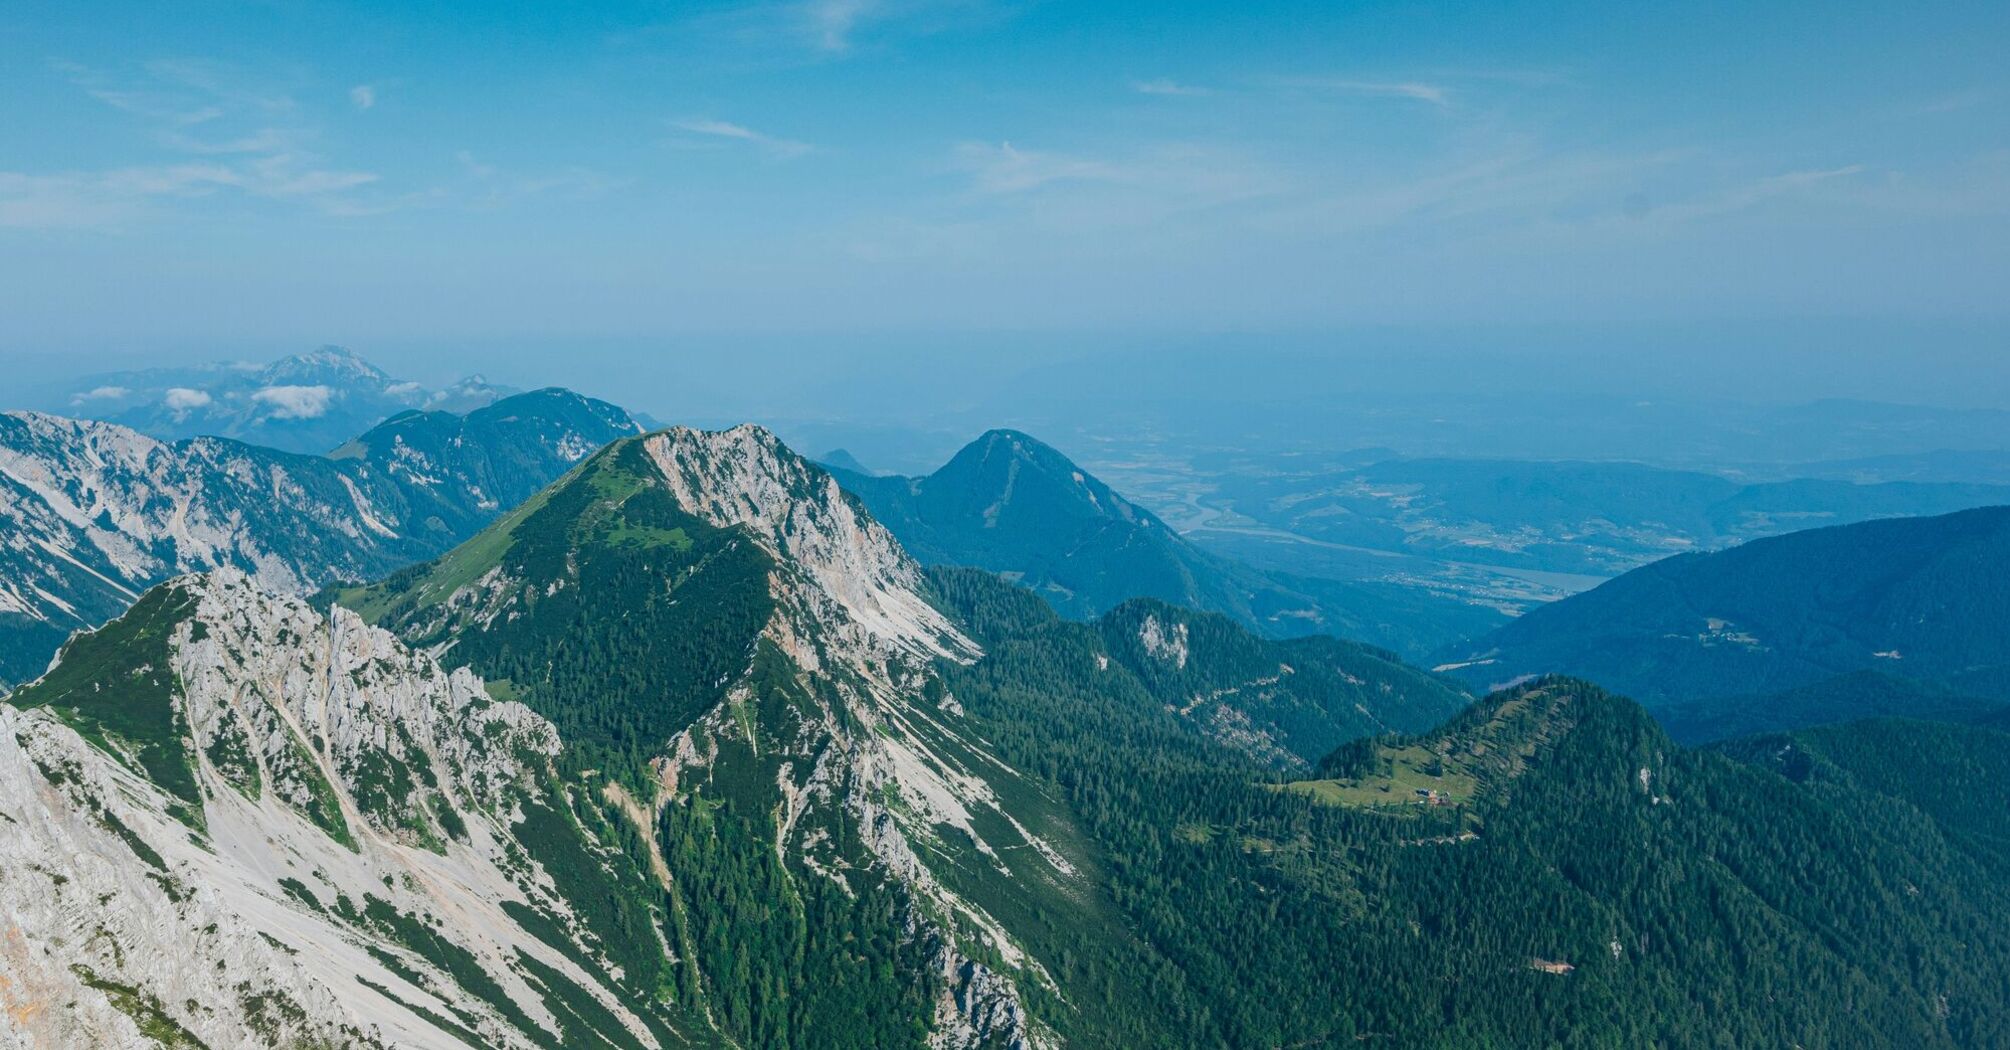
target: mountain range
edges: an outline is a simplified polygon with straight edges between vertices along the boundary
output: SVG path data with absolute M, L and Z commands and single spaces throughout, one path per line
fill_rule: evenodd
M 1155 515 L 1131 502 L 1060 453 L 1023 432 L 993 429 L 966 446 L 937 471 L 923 477 L 871 476 L 828 462 L 831 472 L 925 564 L 974 566 L 1002 574 L 1044 596 L 1066 615 L 1092 618 L 1136 596 L 1222 613 L 1263 634 L 1276 637 L 1324 633 L 1366 641 L 1414 657 L 1503 622 L 1506 616 L 1491 608 L 1381 582 L 1346 582 L 1259 571 L 1197 548 Z
M 445 388 L 430 389 L 414 381 L 396 379 L 353 352 L 337 347 L 325 347 L 262 365 L 232 362 L 190 367 L 165 367 L 91 375 L 47 392 L 42 407 L 59 414 L 114 423 L 166 441 L 216 435 L 290 452 L 320 454 L 400 411 L 419 410 L 465 414 L 519 391 L 494 385 L 479 375 L 469 376 Z
M 382 422 L 327 456 L 283 452 L 214 436 L 164 442 L 119 425 L 23 412 L 0 414 L 0 640 L 0 687 L 39 674 L 67 634 L 116 616 L 150 586 L 177 574 L 221 566 L 237 566 L 274 592 L 303 593 L 335 581 L 370 579 L 449 549 L 607 442 L 639 428 L 623 411 L 607 404 L 554 388 L 507 398 L 465 414 L 408 411 Z
M 1554 672 L 1585 677 L 1643 701 L 1686 738 L 1709 738 L 1876 714 L 1967 720 L 1993 707 L 2010 706 L 2010 638 L 2000 629 L 2010 616 L 2010 507 L 1983 507 L 1940 516 L 1878 520 L 1759 539 L 1718 553 L 1678 555 L 1627 573 L 1591 591 L 1536 609 L 1489 634 L 1443 652 L 1441 669 L 1482 687 Z
M 1976 1047 L 2010 1039 L 2000 1007 L 2010 976 L 2010 854 L 1999 829 L 2010 786 L 2010 734 L 1908 721 L 1861 723 L 1706 751 L 1680 748 L 1638 706 L 1577 680 L 1547 677 L 1480 700 L 1381 651 L 1326 639 L 1265 640 L 1226 617 L 1139 599 L 1087 621 L 1064 618 L 1035 592 L 974 568 L 924 568 L 854 495 L 758 427 L 620 437 L 439 558 L 302 601 L 228 567 L 159 583 L 109 626 L 75 636 L 50 672 L 0 705 L 0 895 L 7 1023 L 40 1045 L 535 1047 L 825 1047 L 1733 1045 Z

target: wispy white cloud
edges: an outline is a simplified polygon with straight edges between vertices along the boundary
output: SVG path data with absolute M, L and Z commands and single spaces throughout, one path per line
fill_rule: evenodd
M 298 107 L 293 97 L 284 91 L 273 88 L 260 77 L 224 64 L 197 59 L 151 60 L 143 68 L 158 83 L 170 89 L 181 89 L 211 100 L 217 105 L 233 110 L 277 114 L 295 112 Z
M 1132 84 L 1133 89 L 1139 93 L 1148 95 L 1188 97 L 1206 96 L 1212 94 L 1211 89 L 1178 83 L 1168 78 L 1158 78 L 1150 80 L 1137 81 Z
M 183 422 L 193 410 L 209 406 L 213 400 L 212 396 L 204 390 L 181 387 L 173 387 L 166 390 L 162 403 L 173 415 L 176 422 Z
M 498 173 L 495 167 L 478 159 L 470 150 L 458 150 L 455 155 L 456 160 L 467 174 L 479 180 L 486 180 L 494 178 Z
M 1142 240 L 1157 245 L 1191 243 L 1247 221 L 1249 211 L 1274 208 L 1300 190 L 1293 172 L 1233 145 L 1176 141 L 1110 144 L 1092 153 L 1025 148 L 1008 142 L 966 142 L 951 149 L 943 170 L 961 177 L 958 191 L 897 213 L 882 214 L 848 225 L 837 243 L 848 258 L 878 265 L 905 265 L 928 259 L 956 260 L 981 267 L 1024 250 L 1049 252 L 1066 243 L 1096 255 L 1125 254 Z
M 114 226 L 130 217 L 133 210 L 131 201 L 103 199 L 100 195 L 89 192 L 84 180 L 75 177 L 34 175 L 18 172 L 0 172 L 0 228 L 33 229 L 100 228 Z
M 230 183 L 257 195 L 277 198 L 300 197 L 316 197 L 338 193 L 379 182 L 380 176 L 374 172 L 338 170 L 311 166 L 315 158 L 283 154 L 256 159 Z
M 1760 191 L 1767 194 L 1787 191 L 1827 180 L 1860 174 L 1867 169 L 1863 164 L 1853 164 L 1837 168 L 1794 171 L 1762 179 L 1758 184 Z
M 152 205 L 165 200 L 202 198 L 224 191 L 237 191 L 260 198 L 304 200 L 332 213 L 339 213 L 342 193 L 377 182 L 376 173 L 314 167 L 308 158 L 284 154 L 227 163 L 202 163 L 144 166 L 99 171 L 44 174 L 0 171 L 0 228 L 116 228 L 141 218 Z
M 1445 81 L 1492 84 L 1528 88 L 1545 88 L 1570 86 L 1574 81 L 1574 74 L 1566 67 L 1484 67 L 1463 66 L 1431 69 L 1423 72 L 1430 82 Z
M 965 143 L 954 149 L 952 165 L 969 177 L 971 190 L 985 197 L 1062 194 L 1070 188 L 1095 198 L 1084 209 L 1122 222 L 1126 216 L 1161 215 L 1178 210 L 1209 207 L 1271 195 L 1287 189 L 1288 178 L 1271 167 L 1231 150 L 1187 143 L 1157 143 L 1114 156 L 1097 157 L 1022 149 L 1007 143 Z M 1114 200 L 1110 193 L 1090 194 L 1097 187 L 1120 189 Z
M 1634 207 L 1627 210 L 1631 218 L 1650 220 L 1665 225 L 1711 218 L 1747 210 L 1772 200 L 1802 194 L 1819 185 L 1864 174 L 1867 170 L 1863 164 L 1853 164 L 1836 168 L 1796 170 L 1758 178 L 1656 207 Z
M 199 155 L 264 154 L 268 155 L 299 150 L 304 145 L 305 135 L 294 130 L 279 128 L 260 128 L 242 135 L 213 139 L 176 130 L 160 132 L 156 137 L 161 144 L 175 151 Z
M 334 397 L 334 391 L 326 385 L 276 385 L 262 388 L 252 395 L 254 401 L 271 407 L 274 418 L 286 420 L 302 420 L 318 418 L 326 413 Z
M 852 34 L 859 24 L 879 12 L 883 6 L 880 0 L 810 0 L 798 9 L 816 46 L 825 51 L 840 52 L 850 49 Z
M 215 120 L 225 114 L 225 109 L 208 100 L 190 98 L 181 92 L 167 89 L 157 83 L 123 83 L 96 69 L 75 62 L 58 59 L 48 63 L 51 69 L 93 99 L 116 110 L 171 127 L 186 127 Z
M 816 147 L 804 142 L 768 135 L 736 123 L 708 118 L 673 120 L 670 125 L 678 131 L 709 138 L 736 141 L 759 147 L 775 156 L 786 159 L 800 156 L 814 151 Z
M 508 170 L 480 159 L 468 150 L 460 150 L 454 156 L 473 185 L 472 191 L 434 194 L 428 198 L 437 203 L 457 203 L 476 208 L 496 208 L 543 196 L 583 199 L 599 197 L 622 185 L 621 181 L 587 168 L 574 166 L 543 173 L 527 173 Z
M 348 96 L 353 106 L 359 110 L 368 110 L 374 107 L 377 100 L 375 87 L 368 84 L 360 84 L 349 88 Z
M 1991 149 L 1963 159 L 1945 167 L 1915 172 L 1894 171 L 1882 173 L 1882 178 L 1840 180 L 1820 190 L 1852 204 L 1900 213 L 1913 217 L 2010 218 L 2010 149 Z
M 1126 175 L 1122 167 L 1105 161 L 1037 151 L 1020 150 L 1007 141 L 996 144 L 965 143 L 957 147 L 955 154 L 957 166 L 969 173 L 977 190 L 992 194 L 1021 193 L 1059 182 L 1102 182 L 1125 181 Z
M 694 6 L 704 9 L 648 31 L 651 35 L 674 35 L 681 41 L 708 36 L 730 43 L 734 48 L 799 57 L 808 54 L 828 61 L 859 53 L 872 52 L 906 39 L 1009 18 L 1022 5 L 1012 0 L 741 0 L 730 3 Z
M 1452 98 L 1450 90 L 1440 85 L 1421 81 L 1382 81 L 1322 78 L 1293 78 L 1284 82 L 1289 86 L 1381 97 L 1412 100 L 1427 103 L 1441 108 L 1450 106 Z
M 162 162 L 129 164 L 105 169 L 44 172 L 0 171 L 0 226 L 23 228 L 110 228 L 133 222 L 166 202 L 211 197 L 228 191 L 265 199 L 300 201 L 335 215 L 356 206 L 348 194 L 379 181 L 379 174 L 330 164 L 306 147 L 315 130 L 303 120 L 291 98 L 213 64 L 194 61 L 149 62 L 125 78 L 70 62 L 51 62 L 51 69 L 91 97 L 119 112 L 140 118 L 155 149 L 182 156 Z
M 1424 160 L 1379 171 L 1321 170 L 1300 179 L 1297 192 L 1252 220 L 1267 235 L 1340 241 L 1408 232 L 1434 239 L 1492 236 L 1503 231 L 1555 226 L 1609 217 L 1631 191 L 1640 185 L 1670 180 L 1695 157 L 1679 150 L 1592 152 L 1555 150 L 1532 136 L 1512 135 L 1479 147 L 1453 149 Z

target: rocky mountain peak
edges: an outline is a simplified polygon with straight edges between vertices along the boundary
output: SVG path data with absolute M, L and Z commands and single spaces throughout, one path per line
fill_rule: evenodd
M 784 561 L 804 571 L 862 627 L 879 638 L 915 655 L 975 656 L 978 648 L 921 596 L 922 571 L 885 529 L 839 488 L 837 481 L 759 426 L 746 424 L 727 430 L 709 432 L 676 426 L 641 439 L 680 507 L 718 527 L 744 526 Z
M 1053 978 L 992 908 L 1028 894 L 1070 892 L 1080 868 L 1009 809 L 999 763 L 942 689 L 936 659 L 975 660 L 979 649 L 924 598 L 926 578 L 894 539 L 826 474 L 757 426 L 715 431 L 675 428 L 616 442 L 511 515 L 429 568 L 342 598 L 407 638 L 508 688 L 556 722 L 641 842 L 645 867 L 677 889 L 669 843 L 710 831 L 709 808 L 719 799 L 772 817 L 759 842 L 717 843 L 717 864 L 765 865 L 776 857 L 798 873 L 792 891 L 811 901 L 883 899 L 895 910 L 907 973 L 928 985 L 941 1046 L 1033 1045 L 1041 1025 L 1026 1011 L 1025 988 L 1051 988 Z M 716 919 L 708 897 L 683 906 Z
M 389 384 L 391 376 L 358 354 L 344 347 L 329 345 L 282 358 L 261 370 L 260 376 L 269 382 L 360 381 Z

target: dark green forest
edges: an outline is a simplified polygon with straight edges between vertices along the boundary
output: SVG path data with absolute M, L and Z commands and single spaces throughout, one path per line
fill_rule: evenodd
M 1465 680 L 1479 687 L 1533 674 L 1562 673 L 1588 678 L 1674 717 L 1684 735 L 1694 738 L 1781 729 L 1856 716 L 1895 715 L 1966 720 L 1978 700 L 2010 705 L 2010 600 L 2010 507 L 1986 507 L 1935 517 L 1878 520 L 1759 539 L 1725 551 L 1670 557 L 1531 612 L 1492 633 L 1438 654 Z
M 1183 974 L 1192 997 L 1137 1007 L 1174 1010 L 1206 1046 L 1354 1045 L 1364 1037 L 1435 1046 L 1982 1046 L 2010 1038 L 1999 1017 L 2010 988 L 2004 860 L 1930 806 L 1940 787 L 1977 796 L 1974 812 L 2004 812 L 2006 784 L 1960 753 L 1921 743 L 1898 783 L 1935 784 L 1926 800 L 1870 779 L 1813 789 L 1772 769 L 1676 746 L 1639 707 L 1579 681 L 1549 679 L 1484 701 L 1437 732 L 1356 746 L 1349 767 L 1372 773 L 1378 755 L 1437 741 L 1454 757 L 1510 703 L 1534 710 L 1488 747 L 1513 749 L 1513 757 L 1480 765 L 1470 799 L 1453 805 L 1384 807 L 1327 803 L 1197 739 L 1139 683 L 1111 687 L 1097 670 L 1095 630 L 1060 621 L 1023 594 L 974 573 L 937 573 L 936 588 L 990 647 L 985 661 L 949 674 L 953 687 L 1012 761 L 1050 778 L 1107 856 L 1111 892 L 1145 939 Z M 1867 723 L 1825 731 L 1825 741 L 1864 740 L 1865 762 L 1883 742 L 1943 731 L 1920 723 Z M 2010 755 L 2010 736 L 1971 731 L 1974 753 Z
M 1926 722 L 1865 722 L 1738 748 L 1684 749 L 1638 706 L 1576 679 L 1547 678 L 1479 700 L 1374 648 L 1322 639 L 1265 641 L 1223 617 L 1135 601 L 1087 623 L 1063 618 L 1035 593 L 977 569 L 932 569 L 927 590 L 986 650 L 976 662 L 938 661 L 922 700 L 956 704 L 969 732 L 1023 779 L 998 781 L 1010 808 L 1080 862 L 1079 883 L 1001 879 L 949 856 L 940 871 L 1007 923 L 1058 984 L 1023 989 L 1039 1022 L 1076 1045 L 1199 1046 L 1985 1046 L 2009 1040 L 1999 1007 L 2010 999 L 2010 851 L 1990 818 L 2004 812 L 2010 735 L 1970 727 L 1958 748 Z M 452 555 L 341 600 L 476 671 L 556 722 L 568 743 L 550 786 L 570 807 L 527 812 L 523 839 L 580 907 L 581 942 L 615 964 L 667 1032 L 716 1031 L 744 1046 L 921 1046 L 936 997 L 951 986 L 900 882 L 877 874 L 848 817 L 824 816 L 831 857 L 859 876 L 847 894 L 776 844 L 777 786 L 805 718 L 826 710 L 843 677 L 805 676 L 763 636 L 774 557 L 741 530 L 715 528 L 677 509 L 630 443 L 616 445 Z M 715 708 L 752 727 L 754 746 L 727 738 L 701 767 L 681 771 L 677 799 L 641 826 L 620 800 L 652 797 L 670 737 Z M 1197 696 L 1284 745 L 1274 753 L 1241 745 L 1197 712 Z M 508 580 L 508 616 L 461 591 L 474 579 Z M 726 697 L 717 685 L 745 668 L 749 690 Z M 1780 762 L 1780 749 L 1804 748 L 1820 762 Z

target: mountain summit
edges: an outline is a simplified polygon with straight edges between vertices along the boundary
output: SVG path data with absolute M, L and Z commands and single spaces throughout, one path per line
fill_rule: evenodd
M 1200 550 L 1147 510 L 1131 502 L 1058 451 L 1023 432 L 1000 429 L 980 435 L 935 473 L 922 477 L 871 476 L 832 466 L 833 473 L 872 510 L 916 557 L 929 564 L 974 566 L 997 572 L 1041 594 L 1065 615 L 1082 618 L 1098 615 L 1132 598 L 1147 597 L 1227 615 L 1263 634 L 1281 637 L 1325 632 L 1380 645 L 1413 657 L 1499 623 L 1495 612 L 1388 585 L 1299 578 L 1264 572 Z
M 1050 598 L 1064 612 L 1090 616 L 1135 596 L 1193 598 L 1206 583 L 1193 579 L 1197 555 L 1156 517 L 1130 503 L 1047 445 L 1015 430 L 991 430 L 965 447 L 938 471 L 924 478 L 872 477 L 840 470 L 839 477 L 901 535 L 903 544 L 918 558 L 933 563 L 968 564 L 1003 572 Z
M 444 559 L 338 599 L 552 719 L 566 745 L 559 759 L 591 826 L 662 889 L 620 905 L 629 922 L 661 923 L 677 937 L 657 951 L 653 934 L 607 930 L 650 958 L 636 965 L 679 987 L 678 1002 L 742 1045 L 821 1044 L 806 1034 L 832 1023 L 764 990 L 824 982 L 823 1010 L 904 1010 L 950 1046 L 1042 1043 L 1027 996 L 1051 994 L 1053 979 L 1003 918 L 1027 908 L 1067 910 L 1084 887 L 1080 865 L 1041 830 L 1058 819 L 1044 805 L 1006 809 L 1020 790 L 939 686 L 932 662 L 976 660 L 981 650 L 928 601 L 921 568 L 833 479 L 756 426 L 713 432 L 677 428 L 619 441 Z M 758 891 L 776 950 L 748 959 L 750 933 L 725 900 Z M 850 947 L 817 924 L 857 931 Z
M 679 429 L 619 441 L 442 560 L 349 593 L 325 614 L 229 570 L 159 585 L 117 622 L 69 643 L 54 670 L 0 708 L 10 752 L 0 809 L 11 827 L 0 894 L 40 953 L 8 968 L 39 999 L 73 1004 L 41 1015 L 35 1031 L 58 1043 L 117 1042 L 136 1030 L 207 1045 L 509 1046 L 840 1045 L 1042 1046 L 1053 1039 L 1028 1002 L 1057 1003 L 1055 980 L 1008 926 L 1007 917 L 1079 911 L 1087 875 L 1037 828 L 1057 819 L 1050 804 L 1004 805 L 1023 792 L 942 691 L 931 664 L 975 660 L 981 650 L 926 599 L 922 570 L 830 478 L 754 427 L 711 433 Z

